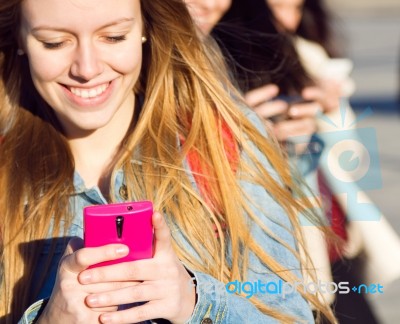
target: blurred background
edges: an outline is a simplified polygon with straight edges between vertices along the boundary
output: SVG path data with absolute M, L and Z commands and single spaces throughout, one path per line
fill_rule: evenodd
M 400 234 L 400 106 L 399 102 L 400 94 L 400 0 L 326 0 L 336 17 L 336 24 L 334 29 L 343 37 L 347 56 L 353 60 L 354 66 L 352 76 L 356 84 L 356 91 L 352 98 L 352 105 L 358 115 L 370 107 L 374 113 L 359 123 L 358 127 L 372 127 L 376 130 L 378 142 L 378 152 L 380 160 L 380 170 L 375 171 L 381 173 L 383 184 L 381 189 L 368 192 L 372 200 L 376 203 L 398 233 Z M 371 302 L 383 324 L 400 323 L 400 278 L 393 283 L 384 287 L 383 295 L 370 295 Z

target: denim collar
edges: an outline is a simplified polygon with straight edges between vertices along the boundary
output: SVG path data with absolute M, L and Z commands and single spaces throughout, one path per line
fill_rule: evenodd
M 73 193 L 76 195 L 85 195 L 95 202 L 99 204 L 106 204 L 107 200 L 101 192 L 98 186 L 94 186 L 90 188 L 86 188 L 84 181 L 78 172 L 75 169 L 73 177 L 73 183 L 75 192 Z M 123 191 L 127 189 L 124 183 L 124 175 L 122 169 L 118 169 L 118 170 L 114 172 L 112 176 L 114 184 L 116 191 L 116 196 L 115 198 L 119 201 L 125 201 Z

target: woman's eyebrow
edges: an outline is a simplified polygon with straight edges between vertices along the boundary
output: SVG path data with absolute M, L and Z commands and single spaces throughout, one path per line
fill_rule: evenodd
M 31 32 L 36 32 L 42 30 L 48 30 L 57 31 L 68 32 L 68 30 L 64 28 L 52 26 L 50 25 L 42 25 L 32 28 Z M 135 21 L 134 20 L 134 18 L 122 18 L 111 22 L 104 25 L 97 29 L 100 30 L 109 27 L 121 24 L 127 22 Z
M 120 24 L 126 22 L 131 22 L 135 20 L 133 17 L 131 18 L 122 18 L 107 24 L 99 28 L 99 29 L 103 29 L 108 27 Z

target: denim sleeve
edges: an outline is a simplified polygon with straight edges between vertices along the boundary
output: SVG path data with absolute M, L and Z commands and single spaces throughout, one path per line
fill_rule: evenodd
M 197 282 L 197 303 L 193 315 L 187 323 L 200 323 L 204 324 L 219 323 L 279 323 L 276 319 L 259 311 L 249 299 L 252 295 L 269 307 L 283 314 L 290 315 L 296 318 L 296 323 L 314 323 L 312 312 L 309 304 L 299 293 L 267 267 L 254 253 L 250 252 L 246 282 L 234 281 L 226 285 L 210 275 L 194 271 L 192 272 Z M 251 199 L 250 206 L 259 219 L 274 235 L 269 235 L 262 230 L 260 226 L 251 223 L 251 230 L 252 236 L 268 255 L 295 274 L 301 282 L 302 278 L 299 262 L 291 251 L 276 239 L 283 241 L 294 250 L 297 250 L 296 242 L 291 232 L 292 228 L 288 217 L 282 207 L 278 205 L 268 192 L 262 187 L 244 180 L 239 182 L 243 190 Z M 272 175 L 277 179 L 276 173 L 269 164 L 268 159 L 264 156 L 253 146 L 258 158 Z M 260 132 L 266 135 L 264 126 L 255 114 L 248 112 L 247 116 Z M 238 296 L 239 288 L 246 296 Z
M 193 271 L 197 284 L 197 303 L 192 318 L 186 323 L 200 323 L 204 324 L 221 323 L 227 324 L 234 323 L 279 323 L 276 319 L 263 313 L 257 309 L 249 299 L 253 295 L 267 306 L 282 314 L 291 315 L 296 318 L 296 323 L 314 323 L 313 317 L 310 306 L 304 298 L 294 289 L 280 278 L 264 264 L 254 253 L 250 253 L 246 282 L 238 282 L 234 280 L 226 285 L 209 275 L 199 272 Z M 286 227 L 289 226 L 286 215 L 277 204 L 272 202 L 272 198 L 260 190 L 252 192 L 257 202 L 270 211 L 271 219 L 260 214 L 260 220 L 277 236 L 294 249 L 296 249 L 294 238 Z M 252 235 L 268 254 L 278 262 L 296 274 L 300 283 L 302 280 L 299 262 L 295 257 L 286 247 L 271 236 L 267 235 L 257 224 L 252 227 Z M 235 294 L 240 288 L 245 297 Z M 259 198 L 265 198 L 265 203 L 260 202 Z
M 18 322 L 18 324 L 31 324 L 36 323 L 42 311 L 45 307 L 47 303 L 48 299 L 43 299 L 36 302 L 29 307 L 24 313 L 22 317 Z
M 302 176 L 306 177 L 310 174 L 315 173 L 318 167 L 319 161 L 321 157 L 324 146 L 324 142 L 322 140 L 317 134 L 314 134 L 310 136 L 302 136 L 294 137 L 289 140 L 287 144 L 288 156 L 292 166 L 295 167 Z M 303 143 L 307 145 L 303 152 L 296 152 L 296 145 L 303 144 Z
M 197 284 L 197 301 L 196 306 L 191 318 L 185 324 L 206 324 L 255 323 L 281 323 L 271 316 L 265 314 L 258 310 L 249 299 L 229 292 L 226 285 L 209 275 L 198 272 L 193 272 L 196 278 Z M 284 314 L 291 315 L 296 318 L 296 323 L 314 323 L 313 316 L 310 307 L 306 301 L 297 292 L 282 296 L 278 296 L 274 294 L 260 294 L 255 296 L 260 300 L 273 309 Z M 274 287 L 278 287 L 280 281 L 276 275 L 260 274 L 245 283 L 249 282 L 253 284 L 257 283 L 259 289 L 263 285 L 262 290 L 265 292 L 267 284 L 271 292 L 275 290 L 270 283 L 275 283 Z M 274 280 L 270 279 L 274 276 Z

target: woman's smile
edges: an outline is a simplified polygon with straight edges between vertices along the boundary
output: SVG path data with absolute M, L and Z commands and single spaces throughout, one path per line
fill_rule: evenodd
M 103 105 L 111 96 L 115 87 L 116 79 L 114 80 L 93 86 L 90 87 L 72 86 L 61 84 L 61 87 L 66 95 L 68 100 L 74 105 L 80 107 L 95 107 Z

